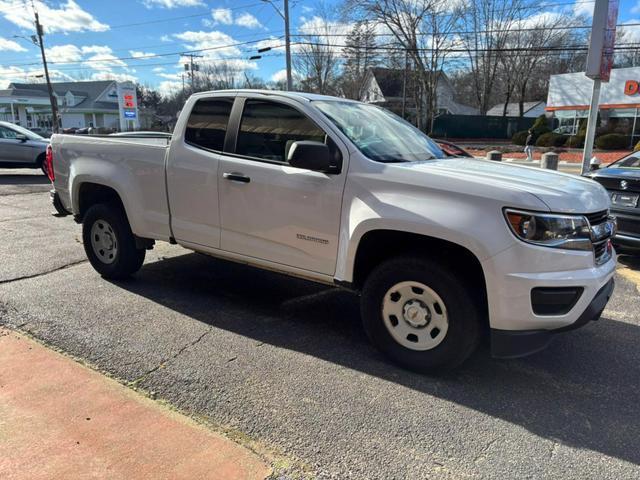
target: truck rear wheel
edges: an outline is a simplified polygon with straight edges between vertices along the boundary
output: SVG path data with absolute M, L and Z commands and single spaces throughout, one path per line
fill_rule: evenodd
M 424 372 L 449 369 L 458 366 L 472 354 L 480 341 L 480 311 L 469 286 L 444 265 L 426 258 L 399 257 L 385 262 L 376 267 L 366 280 L 361 297 L 361 309 L 364 328 L 372 343 L 393 361 L 410 370 Z
M 97 204 L 90 207 L 84 216 L 83 225 L 83 241 L 86 254 L 94 269 L 107 279 L 120 279 L 125 278 L 138 271 L 144 262 L 145 250 L 136 248 L 136 242 L 125 214 L 120 206 L 112 204 Z

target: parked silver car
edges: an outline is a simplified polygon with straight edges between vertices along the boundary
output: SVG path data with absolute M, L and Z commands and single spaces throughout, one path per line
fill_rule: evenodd
M 15 168 L 42 168 L 45 157 L 46 148 L 50 141 L 27 129 L 11 123 L 0 121 L 0 167 Z

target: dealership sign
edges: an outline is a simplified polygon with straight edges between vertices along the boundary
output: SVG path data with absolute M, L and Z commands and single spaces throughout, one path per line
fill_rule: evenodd
M 637 94 L 640 90 L 640 81 L 628 80 L 625 83 L 624 91 L 625 95 L 629 95 L 629 96 Z

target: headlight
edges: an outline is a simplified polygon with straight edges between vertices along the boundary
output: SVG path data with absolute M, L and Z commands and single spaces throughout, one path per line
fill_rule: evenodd
M 506 219 L 513 233 L 524 242 L 542 246 L 575 250 L 592 250 L 592 246 L 589 223 L 585 217 L 580 215 L 565 215 L 540 213 L 506 209 L 505 214 Z

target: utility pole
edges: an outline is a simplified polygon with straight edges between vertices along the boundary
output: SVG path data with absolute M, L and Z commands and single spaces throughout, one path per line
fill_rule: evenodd
M 185 70 L 188 70 L 191 82 L 191 86 L 192 94 L 195 90 L 195 71 L 199 71 L 199 66 L 196 62 L 194 65 L 194 58 L 202 58 L 202 55 L 188 54 L 184 56 L 190 57 L 190 63 L 185 65 Z
M 287 86 L 287 91 L 293 91 L 292 70 L 291 63 L 290 40 L 289 13 L 289 5 L 288 0 L 284 0 L 284 11 L 285 35 L 285 44 L 286 64 Z
M 282 18 L 284 20 L 285 28 L 285 45 L 286 67 L 286 77 L 287 91 L 293 91 L 292 66 L 291 59 L 289 13 L 289 0 L 283 0 L 283 8 L 284 12 L 279 9 L 271 0 L 260 0 L 270 4 Z
M 403 75 L 402 98 L 402 110 L 401 117 L 406 120 L 405 113 L 406 115 L 406 94 L 408 66 L 408 51 L 409 50 L 405 49 L 405 62 Z
M 57 102 L 50 79 L 47 63 L 43 39 L 43 34 L 44 36 L 42 25 L 40 24 L 38 12 L 35 9 L 32 1 L 32 5 L 34 9 L 36 30 L 38 37 L 38 42 L 41 52 L 45 75 L 51 106 L 53 122 L 52 128 L 54 133 L 59 133 L 59 124 Z

